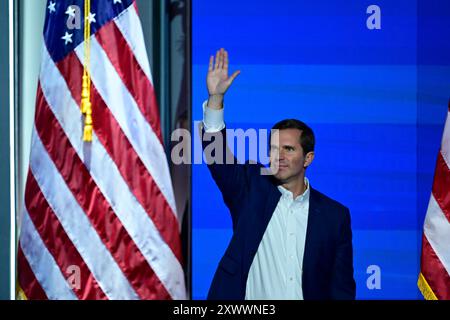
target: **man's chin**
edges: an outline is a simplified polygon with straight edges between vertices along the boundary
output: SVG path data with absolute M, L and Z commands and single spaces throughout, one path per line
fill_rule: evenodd
M 289 173 L 283 168 L 270 167 L 274 178 L 280 182 L 282 182 L 286 180 L 289 176 Z
M 284 181 L 286 181 L 288 177 L 287 175 L 280 172 L 277 172 L 274 176 L 274 178 L 280 182 L 280 183 L 284 183 Z

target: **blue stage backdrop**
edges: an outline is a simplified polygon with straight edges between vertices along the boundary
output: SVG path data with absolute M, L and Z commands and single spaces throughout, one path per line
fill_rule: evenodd
M 193 2 L 193 121 L 202 120 L 201 104 L 207 98 L 206 77 L 209 56 L 222 46 L 229 51 L 231 72 L 238 69 L 242 71 L 227 94 L 225 104 L 225 119 L 228 128 L 269 128 L 277 121 L 284 118 L 298 118 L 309 124 L 316 133 L 316 158 L 307 172 L 311 185 L 350 208 L 352 217 L 355 275 L 358 299 L 421 299 L 416 283 L 419 270 L 422 225 L 430 194 L 436 156 L 438 151 L 450 93 L 450 1 L 393 0 L 359 1 L 323 0 L 319 1 L 291 0 L 276 1 L 236 0 L 222 1 L 198 0 Z M 202 299 L 206 297 L 214 272 L 231 236 L 231 219 L 205 164 L 192 166 L 193 254 L 193 299 Z M 367 20 L 373 14 L 366 9 L 375 3 L 380 10 L 381 29 L 368 29 Z M 375 269 L 380 272 L 379 287 L 367 286 Z

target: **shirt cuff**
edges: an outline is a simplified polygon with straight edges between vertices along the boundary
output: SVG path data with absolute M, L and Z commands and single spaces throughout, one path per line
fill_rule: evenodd
M 210 108 L 207 106 L 207 102 L 206 100 L 203 104 L 203 124 L 205 131 L 210 133 L 212 132 L 216 132 L 221 131 L 224 127 L 225 129 L 224 116 L 224 108 L 218 110 Z

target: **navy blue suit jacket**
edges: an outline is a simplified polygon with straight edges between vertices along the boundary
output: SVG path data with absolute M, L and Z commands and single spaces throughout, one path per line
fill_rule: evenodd
M 231 214 L 233 229 L 233 235 L 228 247 L 217 268 L 208 295 L 208 299 L 217 300 L 243 300 L 245 296 L 247 279 L 251 264 L 270 220 L 280 198 L 281 194 L 277 187 L 277 183 L 272 176 L 261 175 L 262 165 L 249 163 L 243 164 L 226 164 L 210 163 L 208 148 L 216 150 L 211 154 L 216 158 L 221 158 L 219 153 L 231 155 L 224 142 L 224 149 L 212 148 L 214 143 L 220 141 L 226 141 L 226 129 L 216 133 L 203 133 L 203 146 L 208 163 L 208 167 L 216 183 Z M 353 271 L 352 233 L 351 229 L 350 214 L 348 208 L 324 195 L 311 187 L 305 249 L 303 261 L 302 288 L 304 300 L 341 299 L 355 299 L 355 284 Z

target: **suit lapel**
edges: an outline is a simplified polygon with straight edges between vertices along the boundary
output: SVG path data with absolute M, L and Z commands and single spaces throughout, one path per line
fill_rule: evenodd
M 271 185 L 268 192 L 265 204 L 261 206 L 262 210 L 259 217 L 253 222 L 254 224 L 253 231 L 249 245 L 249 251 L 250 255 L 249 260 L 250 264 L 254 255 L 255 255 L 260 243 L 261 242 L 265 231 L 274 212 L 279 200 L 281 196 L 281 193 L 276 186 Z
M 304 254 L 303 261 L 303 270 L 313 270 L 314 266 L 314 260 L 313 262 L 314 253 L 312 249 L 311 243 L 317 242 L 320 238 L 321 231 L 320 226 L 320 202 L 318 198 L 317 193 L 312 187 L 310 193 L 309 206 L 308 217 L 306 237 Z
M 281 193 L 276 186 L 270 188 L 270 190 L 265 208 L 263 217 L 262 222 L 263 230 L 263 234 L 268 224 L 269 223 L 281 196 Z

